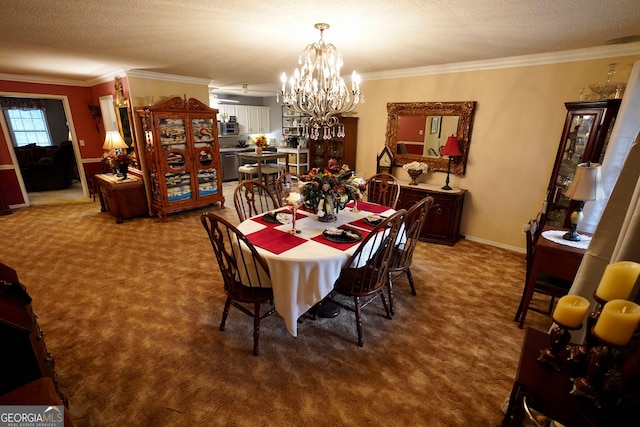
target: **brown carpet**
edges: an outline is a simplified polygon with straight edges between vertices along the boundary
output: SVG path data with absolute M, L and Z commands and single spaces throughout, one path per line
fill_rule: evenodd
M 203 210 L 171 215 L 165 224 L 149 218 L 132 219 L 118 225 L 112 216 L 100 212 L 99 203 L 84 199 L 71 203 L 31 206 L 0 218 L 0 262 L 15 268 L 33 299 L 33 308 L 46 335 L 46 345 L 55 358 L 61 387 L 80 426 L 227 426 L 262 425 L 497 426 L 503 418 L 501 407 L 512 386 L 524 333 L 512 319 L 521 294 L 525 265 L 523 254 L 463 240 L 453 247 L 419 243 L 414 258 L 413 270 L 418 296 L 412 296 L 405 281 L 396 284 L 396 314 L 393 320 L 384 319 L 381 303 L 370 305 L 364 312 L 364 348 L 357 347 L 353 314 L 343 311 L 336 319 L 303 320 L 297 338 L 290 336 L 278 315 L 263 320 L 260 356 L 252 356 L 252 319 L 232 309 L 225 332 L 218 330 L 224 299 L 217 263 L 198 217 Z M 546 316 L 530 312 L 526 324 L 545 331 L 551 323 Z M 223 215 L 238 223 L 230 197 Z

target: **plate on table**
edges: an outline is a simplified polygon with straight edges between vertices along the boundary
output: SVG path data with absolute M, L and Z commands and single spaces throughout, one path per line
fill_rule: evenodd
M 362 238 L 362 234 L 358 231 L 350 229 L 329 228 L 323 231 L 323 237 L 327 240 L 334 243 L 352 243 L 360 241 Z
M 368 225 L 376 227 L 384 218 L 378 215 L 371 215 L 366 217 L 365 217 L 363 221 Z
M 266 212 L 262 217 L 263 220 L 270 223 L 279 224 L 287 224 L 291 222 L 291 213 L 285 212 Z

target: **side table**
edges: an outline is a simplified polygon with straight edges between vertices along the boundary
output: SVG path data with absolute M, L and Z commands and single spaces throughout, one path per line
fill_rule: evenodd
M 537 361 L 540 351 L 549 346 L 549 335 L 531 328 L 527 328 L 516 377 L 511 394 L 508 408 L 503 421 L 503 427 L 521 427 L 524 416 L 523 399 L 526 395 L 528 405 L 546 416 L 567 427 L 589 427 L 622 426 L 630 425 L 628 420 L 637 420 L 638 408 L 606 408 L 598 409 L 589 401 L 581 397 L 570 395 L 573 378 L 584 375 L 585 368 L 572 365 L 567 362 L 561 365 L 561 371 L 557 372 L 549 367 Z
M 122 223 L 124 219 L 140 216 L 148 216 L 149 212 L 143 182 L 140 178 L 129 174 L 126 181 L 114 174 L 96 174 L 95 179 L 99 188 L 99 195 L 102 212 L 111 212 L 116 218 L 116 223 Z

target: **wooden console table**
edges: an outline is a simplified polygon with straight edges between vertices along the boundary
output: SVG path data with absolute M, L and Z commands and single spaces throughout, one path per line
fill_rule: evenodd
M 531 328 L 527 328 L 517 373 L 511 394 L 508 408 L 503 423 L 503 427 L 521 427 L 524 416 L 523 399 L 526 395 L 528 405 L 551 419 L 568 427 L 587 427 L 624 426 L 635 425 L 629 420 L 637 420 L 638 408 L 608 408 L 598 409 L 589 401 L 581 397 L 571 395 L 572 383 L 572 378 L 583 376 L 585 369 L 566 363 L 562 363 L 560 373 L 537 361 L 540 351 L 549 346 L 549 335 Z
M 397 208 L 399 209 L 403 208 L 408 210 L 411 206 L 423 198 L 429 196 L 434 197 L 434 202 L 428 213 L 424 226 L 420 235 L 420 239 L 428 242 L 444 244 L 452 246 L 461 238 L 459 231 L 464 199 L 467 190 L 463 189 L 442 190 L 439 186 L 421 183 L 417 185 L 413 186 L 408 185 L 408 181 L 400 181 L 401 187 Z
M 96 174 L 95 179 L 99 187 L 99 195 L 102 212 L 111 212 L 116 218 L 116 223 L 122 223 L 124 219 L 140 216 L 148 216 L 149 212 L 143 182 L 140 178 L 129 174 L 126 181 L 114 174 Z

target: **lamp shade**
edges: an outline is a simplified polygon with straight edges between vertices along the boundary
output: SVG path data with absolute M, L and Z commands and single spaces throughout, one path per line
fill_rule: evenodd
M 452 157 L 458 156 L 462 155 L 461 151 L 460 151 L 457 137 L 452 135 L 448 137 L 445 145 L 440 154 L 444 156 L 445 155 Z
M 105 141 L 102 148 L 105 150 L 124 149 L 128 148 L 128 145 L 127 145 L 118 131 L 109 131 L 106 135 Z
M 602 184 L 602 180 L 600 164 L 588 162 L 589 163 L 582 163 L 577 166 L 573 181 L 565 194 L 566 197 L 575 200 L 585 201 L 590 200 L 599 200 L 604 198 L 604 192 Z

